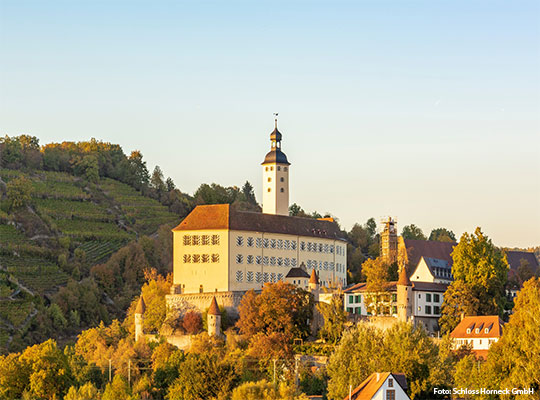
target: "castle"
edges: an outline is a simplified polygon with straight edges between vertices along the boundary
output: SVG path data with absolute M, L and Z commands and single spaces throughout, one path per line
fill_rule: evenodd
M 289 216 L 289 174 L 291 165 L 282 149 L 282 135 L 278 128 L 276 119 L 274 129 L 270 135 L 271 146 L 262 163 L 263 191 L 263 213 L 236 210 L 229 204 L 206 205 L 198 206 L 173 230 L 173 285 L 167 299 L 168 309 L 180 311 L 192 309 L 204 312 L 214 299 L 234 318 L 243 295 L 250 290 L 260 291 L 265 283 L 283 281 L 288 282 L 307 290 L 309 277 L 315 273 L 319 286 L 330 288 L 346 287 L 347 281 L 347 267 L 346 240 L 336 223 L 330 218 L 315 219 Z

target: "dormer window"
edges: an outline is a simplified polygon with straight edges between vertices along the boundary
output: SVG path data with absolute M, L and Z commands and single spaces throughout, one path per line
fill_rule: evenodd
M 467 334 L 470 334 L 471 333 L 471 329 L 469 328 L 467 328 Z
M 393 379 L 390 378 L 388 381 L 388 387 L 393 387 Z
M 487 328 L 486 327 L 484 331 L 486 334 L 489 333 L 489 329 Z
M 480 329 L 478 328 L 476 328 L 475 331 L 476 334 L 480 333 Z

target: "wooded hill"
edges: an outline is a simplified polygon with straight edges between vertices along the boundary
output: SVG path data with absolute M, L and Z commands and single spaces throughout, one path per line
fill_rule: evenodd
M 236 187 L 224 188 L 218 185 L 202 185 L 192 198 L 177 190 L 171 178 L 165 180 L 159 166 L 150 175 L 140 152 L 134 151 L 127 157 L 119 146 L 96 141 L 56 143 L 40 146 L 37 137 L 24 136 L 0 138 L 0 353 L 15 351 L 52 337 L 61 340 L 73 338 L 81 329 L 97 325 L 102 320 L 108 323 L 114 318 L 122 318 L 133 297 L 139 293 L 147 272 L 153 270 L 164 276 L 171 272 L 172 247 L 170 230 L 198 204 L 222 202 L 233 203 L 244 209 L 258 209 L 251 186 L 247 182 L 242 191 Z

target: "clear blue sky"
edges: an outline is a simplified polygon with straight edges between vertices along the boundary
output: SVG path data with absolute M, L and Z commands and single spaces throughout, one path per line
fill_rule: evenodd
M 151 170 L 158 163 L 183 192 L 193 193 L 201 182 L 241 186 L 247 179 L 254 184 L 260 202 L 261 175 L 260 164 L 268 148 L 273 112 L 279 111 L 284 150 L 291 162 L 291 200 L 309 211 L 332 212 L 346 229 L 371 217 L 396 216 L 400 228 L 414 222 L 426 232 L 443 225 L 459 235 L 481 226 L 497 245 L 528 246 L 540 245 L 540 5 L 539 1 L 295 1 L 280 2 L 66 1 L 0 1 L 0 135 L 26 133 L 38 136 L 43 144 L 53 141 L 98 139 L 121 144 L 125 151 L 141 150 Z

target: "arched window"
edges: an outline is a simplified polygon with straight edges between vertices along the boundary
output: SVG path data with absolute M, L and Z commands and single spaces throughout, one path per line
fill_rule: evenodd
M 284 188 L 281 188 L 280 191 L 282 194 L 284 192 Z

